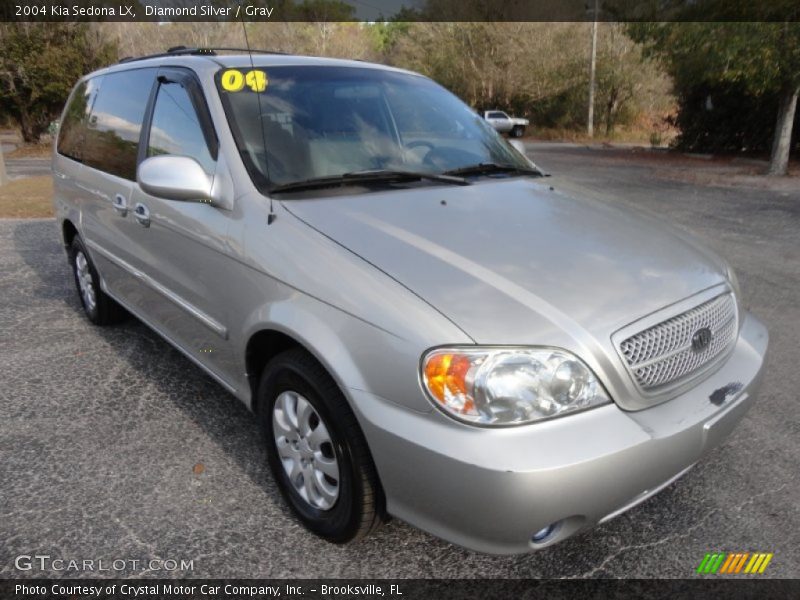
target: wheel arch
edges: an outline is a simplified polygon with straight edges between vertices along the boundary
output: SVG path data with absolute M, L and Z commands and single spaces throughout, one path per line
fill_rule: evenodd
M 65 218 L 61 225 L 62 235 L 62 239 L 65 247 L 68 248 L 70 247 L 75 237 L 79 235 L 78 229 L 75 225 L 69 218 Z
M 250 336 L 246 345 L 245 354 L 245 362 L 247 379 L 250 389 L 252 401 L 252 410 L 258 414 L 259 409 L 256 392 L 262 373 L 269 361 L 279 354 L 290 349 L 298 347 L 308 351 L 298 340 L 284 332 L 273 328 L 266 328 L 257 331 Z
M 361 383 L 360 374 L 344 344 L 327 328 L 322 320 L 307 314 L 305 319 L 298 315 L 299 322 L 304 322 L 302 328 L 295 328 L 284 324 L 272 323 L 258 328 L 249 335 L 245 350 L 246 376 L 250 391 L 250 405 L 253 412 L 258 413 L 259 409 L 256 391 L 264 368 L 272 358 L 285 351 L 295 348 L 301 348 L 317 361 L 337 385 L 357 415 L 347 391 L 355 380 Z

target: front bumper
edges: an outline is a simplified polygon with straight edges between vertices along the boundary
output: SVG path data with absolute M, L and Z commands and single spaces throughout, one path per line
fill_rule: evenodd
M 746 313 L 735 349 L 719 369 L 685 394 L 648 409 L 627 413 L 614 404 L 533 425 L 498 429 L 483 429 L 462 425 L 436 411 L 417 414 L 361 390 L 348 389 L 375 461 L 387 497 L 387 512 L 448 541 L 482 552 L 501 554 L 522 553 L 557 543 L 586 527 L 608 520 L 650 497 L 684 473 L 707 452 L 722 443 L 754 401 L 763 374 L 768 335 L 765 327 L 753 316 Z M 531 542 L 532 534 L 555 522 L 556 530 L 540 544 Z M 719 405 L 720 388 L 739 389 Z

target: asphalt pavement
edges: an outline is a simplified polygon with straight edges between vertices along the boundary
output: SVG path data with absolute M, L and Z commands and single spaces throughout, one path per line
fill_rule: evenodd
M 345 547 L 332 546 L 307 533 L 290 515 L 269 474 L 256 423 L 242 405 L 157 336 L 136 320 L 110 328 L 95 328 L 84 319 L 53 220 L 0 220 L 0 374 L 0 577 L 91 576 L 99 573 L 15 568 L 15 557 L 36 554 L 69 560 L 126 560 L 125 568 L 99 575 L 221 577 L 692 577 L 706 551 L 770 552 L 775 554 L 763 577 L 800 577 L 800 516 L 798 376 L 800 321 L 800 194 L 741 187 L 708 187 L 663 178 L 655 166 L 608 159 L 598 150 L 550 146 L 530 147 L 535 160 L 554 175 L 551 183 L 635 210 L 648 210 L 701 236 L 708 245 L 730 259 L 739 276 L 746 306 L 767 323 L 771 336 L 769 367 L 760 399 L 731 437 L 683 478 L 652 499 L 612 521 L 538 553 L 511 557 L 486 556 L 455 547 L 394 519 L 366 541 Z M 145 567 L 150 560 L 193 560 L 193 570 L 164 572 Z

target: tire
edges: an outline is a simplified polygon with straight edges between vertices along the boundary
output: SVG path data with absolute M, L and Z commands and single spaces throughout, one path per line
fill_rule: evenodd
M 77 291 L 86 317 L 95 325 L 102 326 L 113 324 L 122 321 L 127 315 L 126 311 L 103 291 L 102 291 L 98 274 L 80 238 L 76 234 L 70 246 L 68 253 Z
M 525 129 L 523 126 L 521 126 L 517 125 L 512 128 L 511 133 L 511 137 L 518 138 L 522 137 L 524 133 Z
M 280 354 L 270 361 L 262 374 L 257 393 L 258 415 L 265 438 L 269 465 L 280 490 L 293 512 L 310 531 L 330 542 L 342 544 L 358 540 L 376 529 L 385 519 L 385 504 L 384 497 L 368 447 L 354 415 L 339 388 L 320 363 L 300 347 Z M 330 463 L 332 458 L 336 466 L 335 472 Z M 298 461 L 306 460 L 305 466 L 300 466 Z M 329 442 L 322 442 L 326 432 Z

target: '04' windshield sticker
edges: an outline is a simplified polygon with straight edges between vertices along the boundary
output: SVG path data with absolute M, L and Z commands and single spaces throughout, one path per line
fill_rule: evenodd
M 236 69 L 229 69 L 224 72 L 221 77 L 221 85 L 224 90 L 230 92 L 238 92 L 242 90 L 246 87 L 255 92 L 262 92 L 266 90 L 268 83 L 268 79 L 266 73 L 261 70 L 251 70 L 244 73 Z

